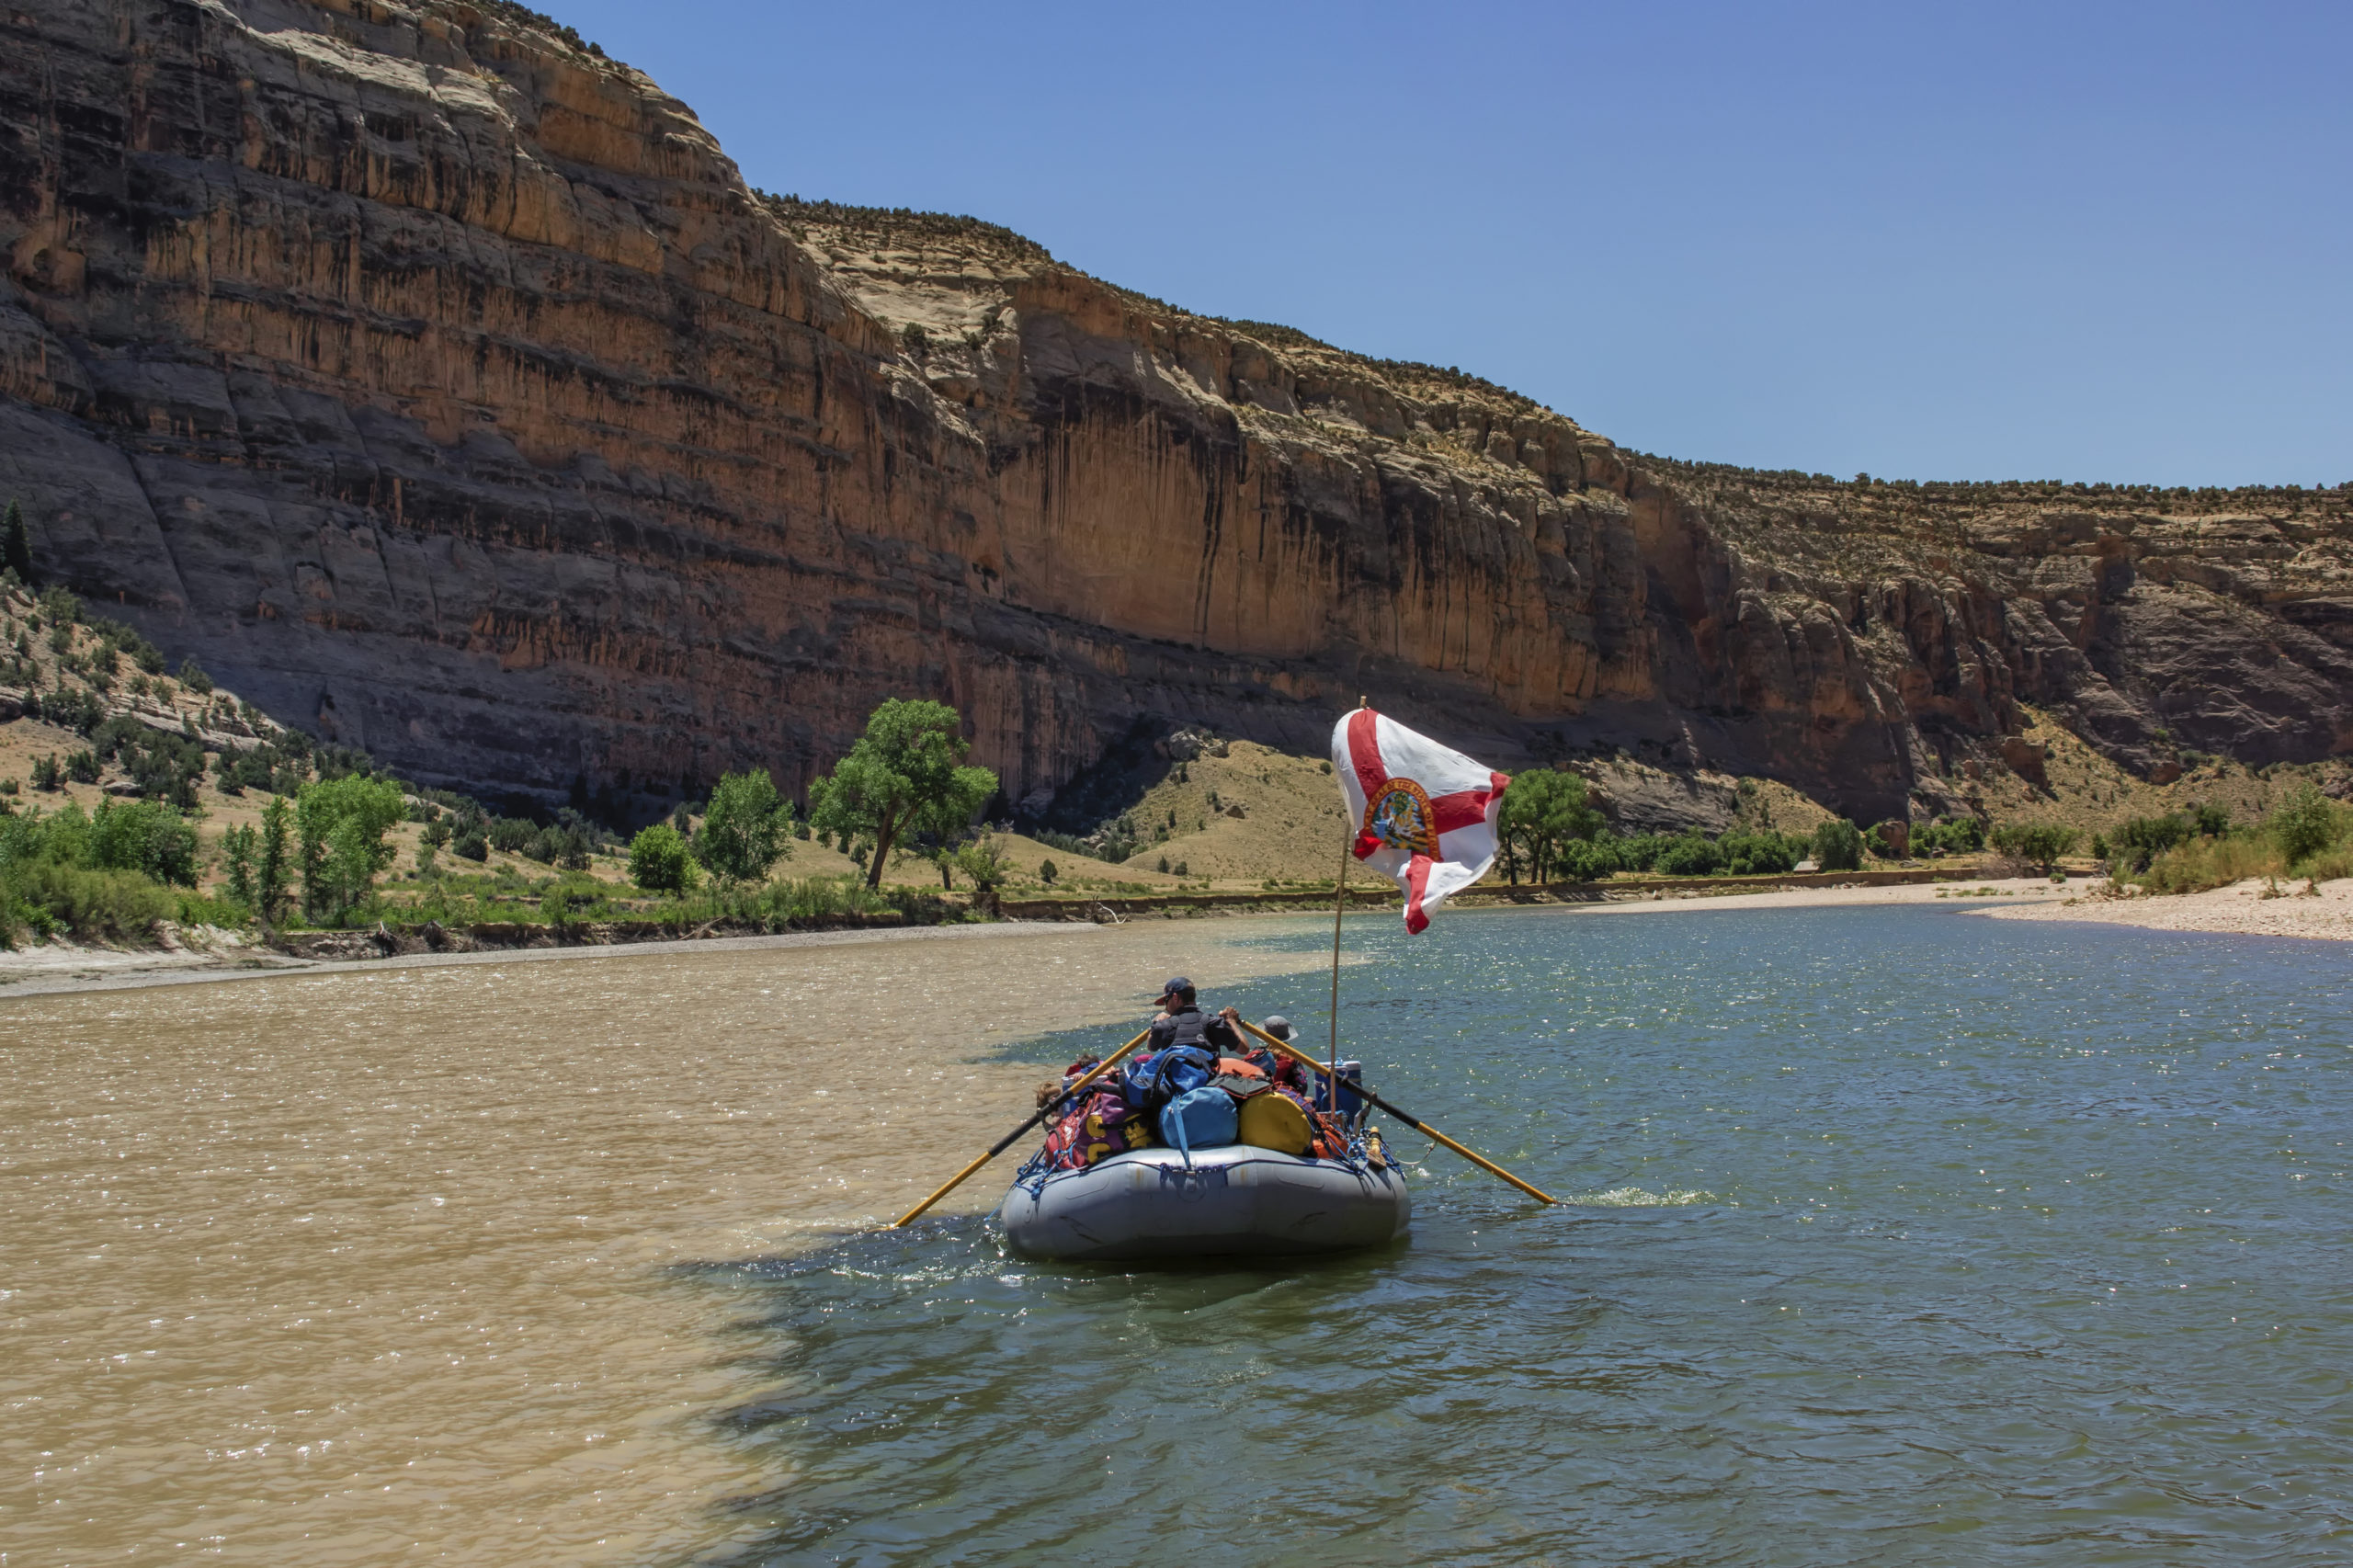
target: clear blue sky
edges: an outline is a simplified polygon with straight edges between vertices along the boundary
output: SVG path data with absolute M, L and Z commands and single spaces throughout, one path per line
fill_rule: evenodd
M 758 187 L 815 198 L 968 213 L 1014 227 L 1086 271 L 1203 312 L 1281 322 L 1360 352 L 1461 367 L 1527 393 L 1633 449 L 1756 466 L 1918 478 L 2044 478 L 2196 483 L 2353 482 L 2353 5 L 800 5 L 760 0 L 558 0 L 554 13 L 691 104 Z

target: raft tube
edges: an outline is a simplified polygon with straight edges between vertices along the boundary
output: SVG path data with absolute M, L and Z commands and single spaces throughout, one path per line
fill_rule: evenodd
M 1179 1150 L 1157 1146 L 1111 1155 L 1088 1169 L 1051 1173 L 1037 1190 L 1017 1183 L 998 1210 L 1009 1245 L 1023 1257 L 1075 1261 L 1323 1253 L 1384 1244 L 1405 1233 L 1412 1207 L 1403 1174 L 1395 1167 L 1364 1169 L 1239 1144 L 1192 1152 L 1190 1168 Z

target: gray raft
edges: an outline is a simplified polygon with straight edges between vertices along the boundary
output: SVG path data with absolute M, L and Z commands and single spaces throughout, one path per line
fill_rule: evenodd
M 1024 1256 L 1066 1261 L 1318 1253 L 1381 1245 L 1405 1233 L 1410 1221 L 1410 1196 L 1398 1168 L 1361 1169 L 1246 1145 L 1194 1151 L 1189 1171 L 1179 1150 L 1154 1147 L 1115 1154 L 1085 1170 L 1053 1173 L 1036 1192 L 1017 1183 L 998 1211 L 1011 1248 Z

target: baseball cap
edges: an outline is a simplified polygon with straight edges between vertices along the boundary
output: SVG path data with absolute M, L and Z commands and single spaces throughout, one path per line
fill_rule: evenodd
M 1188 978 L 1177 976 L 1169 979 L 1154 1000 L 1165 1000 L 1172 996 L 1193 993 L 1195 989 L 1193 983 Z

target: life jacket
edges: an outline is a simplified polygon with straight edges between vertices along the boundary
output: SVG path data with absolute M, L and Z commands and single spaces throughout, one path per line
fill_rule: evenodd
M 1169 1044 L 1199 1048 L 1205 1047 L 1209 1017 L 1196 1006 L 1166 1015 L 1173 1030 Z

